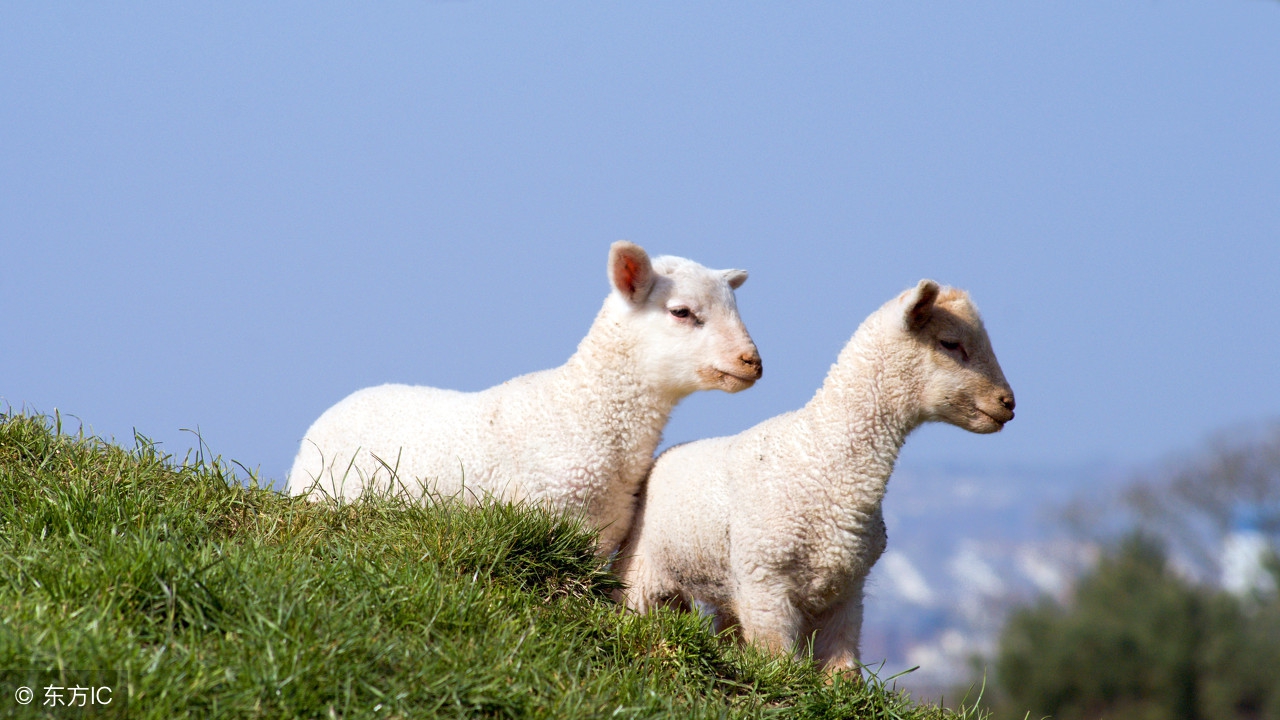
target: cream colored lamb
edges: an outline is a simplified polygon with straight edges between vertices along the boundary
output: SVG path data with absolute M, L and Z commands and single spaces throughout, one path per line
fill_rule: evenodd
M 966 293 L 924 280 L 868 317 L 847 344 L 819 390 L 805 407 L 766 421 L 735 436 L 698 441 L 668 449 L 655 463 L 618 564 L 629 608 L 641 611 L 665 603 L 688 606 L 695 600 L 715 607 L 721 627 L 737 623 L 744 638 L 776 651 L 802 651 L 812 636 L 814 657 L 830 671 L 857 670 L 865 577 L 887 545 L 881 505 L 898 453 L 909 433 L 924 422 L 944 421 L 976 433 L 995 433 L 1014 417 L 1014 397 L 993 352 L 980 316 Z
M 507 501 L 529 501 L 584 514 L 600 531 L 599 551 L 614 551 L 629 527 L 637 488 L 650 467 L 670 412 L 682 398 L 697 390 L 718 389 L 734 392 L 749 388 L 762 373 L 760 356 L 738 315 L 733 291 L 747 279 L 745 270 L 711 270 L 689 260 L 667 256 L 650 259 L 641 247 L 621 240 L 610 248 L 607 273 L 613 289 L 575 354 L 561 367 L 521 376 L 481 392 L 469 393 L 418 386 L 386 385 L 357 391 L 322 414 L 306 433 L 288 479 L 290 492 L 354 498 L 368 489 L 391 490 L 419 497 L 426 493 L 474 499 L 488 494 Z

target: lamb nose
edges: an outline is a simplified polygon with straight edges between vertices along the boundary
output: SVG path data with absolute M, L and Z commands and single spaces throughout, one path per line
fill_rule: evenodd
M 1001 404 L 1007 409 L 1011 411 L 1015 409 L 1015 401 L 1012 395 L 1005 395 L 1000 398 Z
M 762 375 L 762 361 L 758 353 L 742 354 L 740 357 L 742 363 L 754 369 L 758 378 Z

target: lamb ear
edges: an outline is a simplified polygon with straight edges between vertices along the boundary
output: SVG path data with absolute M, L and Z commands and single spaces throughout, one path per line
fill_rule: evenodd
M 623 298 L 636 305 L 642 304 L 647 298 L 653 286 L 654 280 L 654 272 L 648 255 L 641 247 L 627 241 L 619 240 L 611 246 L 608 263 L 608 273 L 611 284 Z
M 748 276 L 747 271 L 739 269 L 723 270 L 723 275 L 731 288 L 736 290 L 747 280 Z
M 928 323 L 932 316 L 934 305 L 940 289 L 938 283 L 927 279 L 922 279 L 915 288 L 908 292 L 906 299 L 907 308 L 904 319 L 908 329 L 914 331 L 918 330 Z

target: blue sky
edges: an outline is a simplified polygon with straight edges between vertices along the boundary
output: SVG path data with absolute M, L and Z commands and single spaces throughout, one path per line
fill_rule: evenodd
M 700 393 L 678 407 L 666 435 L 671 442 L 734 432 L 806 402 L 863 316 L 923 276 L 968 289 L 980 306 L 1018 403 L 1018 418 L 997 436 L 976 437 L 946 426 L 923 429 L 907 443 L 903 464 L 1144 464 L 1194 445 L 1215 430 L 1280 414 L 1280 2 L 1232 0 L 1221 2 L 930 3 L 117 3 L 6 3 L 0 11 L 0 395 L 11 406 L 76 416 L 94 433 L 127 439 L 135 428 L 181 455 L 197 425 L 213 450 L 279 480 L 314 417 L 352 390 L 391 381 L 473 390 L 566 360 L 604 299 L 606 248 L 616 239 L 752 274 L 737 297 L 765 363 L 764 379 L 744 394 Z

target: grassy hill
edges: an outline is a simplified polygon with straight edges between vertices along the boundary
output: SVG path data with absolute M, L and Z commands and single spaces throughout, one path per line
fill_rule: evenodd
M 571 521 L 528 508 L 507 506 L 407 505 L 389 497 L 340 506 L 306 503 L 237 479 L 220 460 L 197 457 L 176 462 L 140 436 L 132 449 L 62 431 L 57 418 L 0 415 L 0 716 L 172 718 L 413 718 L 424 717 L 651 718 L 755 717 L 928 719 L 978 717 L 911 703 L 876 681 L 828 683 L 809 663 L 767 657 L 713 634 L 692 615 L 668 612 L 642 617 L 621 613 L 607 596 L 617 582 L 592 555 L 593 538 Z M 32 689 L 31 703 L 18 703 L 21 686 Z

